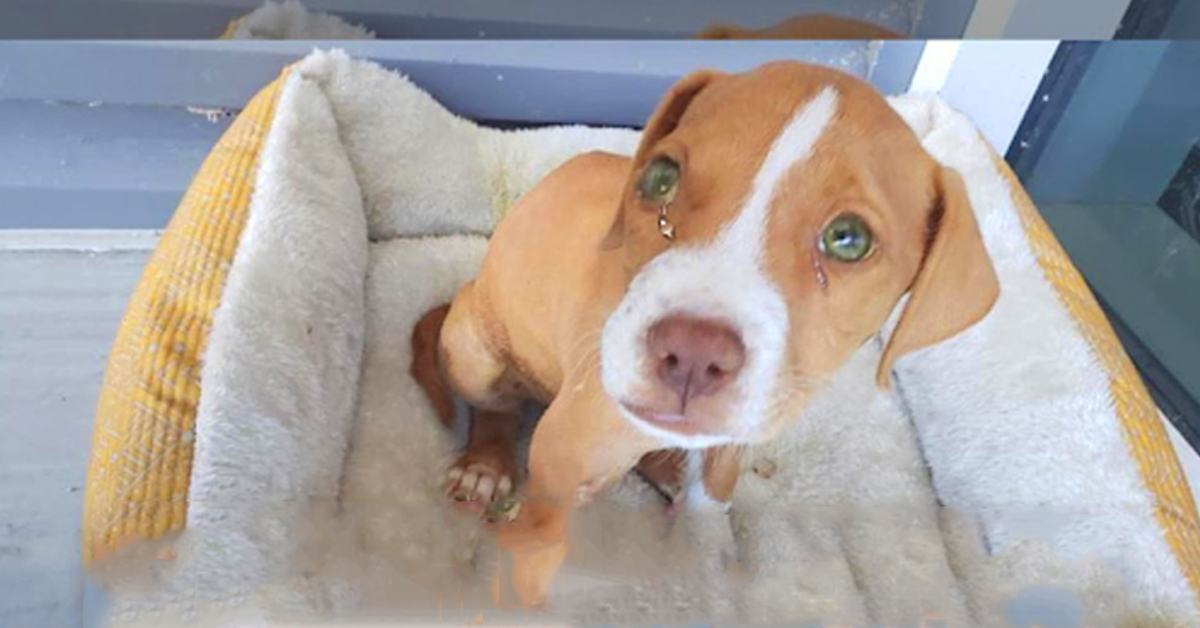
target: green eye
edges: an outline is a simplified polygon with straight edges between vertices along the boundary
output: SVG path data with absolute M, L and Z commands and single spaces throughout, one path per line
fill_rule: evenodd
M 870 253 L 872 248 L 872 235 L 864 220 L 855 214 L 846 213 L 838 216 L 828 223 L 821 235 L 819 246 L 822 253 L 839 261 L 850 262 L 860 261 Z
M 651 162 L 645 169 L 638 186 L 638 190 L 641 196 L 648 200 L 658 202 L 667 202 L 671 201 L 675 193 L 680 174 L 678 165 L 673 161 L 664 157 L 660 157 Z

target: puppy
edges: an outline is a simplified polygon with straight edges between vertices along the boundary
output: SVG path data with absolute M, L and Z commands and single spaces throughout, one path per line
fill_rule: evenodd
M 680 475 L 677 458 L 660 452 L 674 448 L 698 453 L 702 478 L 688 490 L 687 502 L 724 507 L 737 484 L 739 446 L 769 439 L 798 418 L 811 394 L 862 344 L 877 333 L 904 294 L 910 296 L 883 353 L 876 382 L 886 388 L 896 358 L 950 337 L 984 317 L 998 296 L 998 284 L 960 177 L 927 154 L 907 125 L 869 85 L 838 71 L 794 62 L 775 62 L 739 75 L 704 70 L 687 76 L 669 90 L 650 118 L 633 158 L 594 152 L 567 161 L 525 194 L 495 230 L 477 278 L 462 288 L 451 304 L 428 313 L 414 331 L 414 373 L 445 421 L 453 416 L 452 391 L 477 409 L 466 451 L 448 472 L 448 492 L 467 505 L 507 504 L 517 480 L 513 449 L 519 404 L 530 398 L 548 405 L 534 432 L 519 506 L 496 529 L 500 543 L 512 553 L 512 587 L 523 604 L 539 605 L 566 553 L 567 527 L 572 510 L 637 464 L 660 480 Z

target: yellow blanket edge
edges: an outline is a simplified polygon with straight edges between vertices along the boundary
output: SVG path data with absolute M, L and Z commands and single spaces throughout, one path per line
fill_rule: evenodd
M 91 454 L 85 487 L 82 529 L 82 557 L 85 567 L 134 541 L 159 538 L 185 526 L 200 381 L 201 362 L 214 311 L 220 303 L 226 278 L 246 221 L 264 139 L 272 125 L 278 99 L 291 67 L 255 95 L 210 151 L 186 191 L 145 268 L 123 316 L 109 356 L 95 414 Z
M 1156 406 L 1135 368 L 1081 274 L 1073 264 L 1010 167 L 1000 155 L 993 153 L 993 161 L 1007 182 L 1022 225 L 1039 265 L 1108 374 L 1111 396 L 1126 444 L 1136 464 L 1145 487 L 1152 496 L 1155 517 L 1193 592 L 1200 604 L 1200 522 L 1191 490 Z

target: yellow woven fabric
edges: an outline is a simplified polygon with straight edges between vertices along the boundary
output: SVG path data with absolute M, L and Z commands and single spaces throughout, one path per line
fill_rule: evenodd
M 110 354 L 96 413 L 83 513 L 83 557 L 85 565 L 133 540 L 156 538 L 184 527 L 192 459 L 195 419 L 200 393 L 200 362 L 217 305 L 246 220 L 260 149 L 272 122 L 279 95 L 288 71 L 254 97 L 212 149 L 183 197 L 149 261 L 127 307 Z
M 1079 271 L 1075 268 L 1005 161 L 996 155 L 995 162 L 1009 183 L 1018 214 L 1040 266 L 1108 373 L 1112 398 L 1128 446 L 1147 488 L 1153 496 L 1155 516 L 1192 589 L 1200 600 L 1200 521 L 1193 496 L 1155 404 Z

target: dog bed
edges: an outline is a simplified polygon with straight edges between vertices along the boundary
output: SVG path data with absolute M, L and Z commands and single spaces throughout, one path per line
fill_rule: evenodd
M 792 431 L 746 455 L 745 470 L 729 514 L 689 511 L 669 520 L 655 494 L 633 475 L 577 515 L 567 564 L 551 590 L 547 609 L 532 614 L 494 604 L 490 592 L 500 554 L 480 524 L 449 506 L 438 485 L 463 436 L 446 432 L 408 372 L 411 326 L 427 309 L 447 301 L 479 264 L 489 230 L 519 196 L 555 165 L 587 149 L 632 153 L 637 132 L 576 126 L 517 131 L 486 129 L 451 114 L 402 76 L 337 52 L 316 52 L 284 73 L 250 102 L 203 163 L 147 266 L 115 340 L 98 406 L 83 522 L 85 560 L 108 587 L 113 624 L 402 618 L 411 621 L 558 620 L 615 623 L 707 621 L 865 625 L 1198 625 L 1200 531 L 1193 499 L 1154 405 L 1092 297 L 1015 178 L 968 121 L 935 98 L 908 96 L 891 100 L 932 154 L 962 174 L 1003 287 L 999 302 L 984 321 L 951 340 L 898 361 L 892 392 L 876 389 L 873 374 L 882 341 L 868 342 L 843 368 Z

